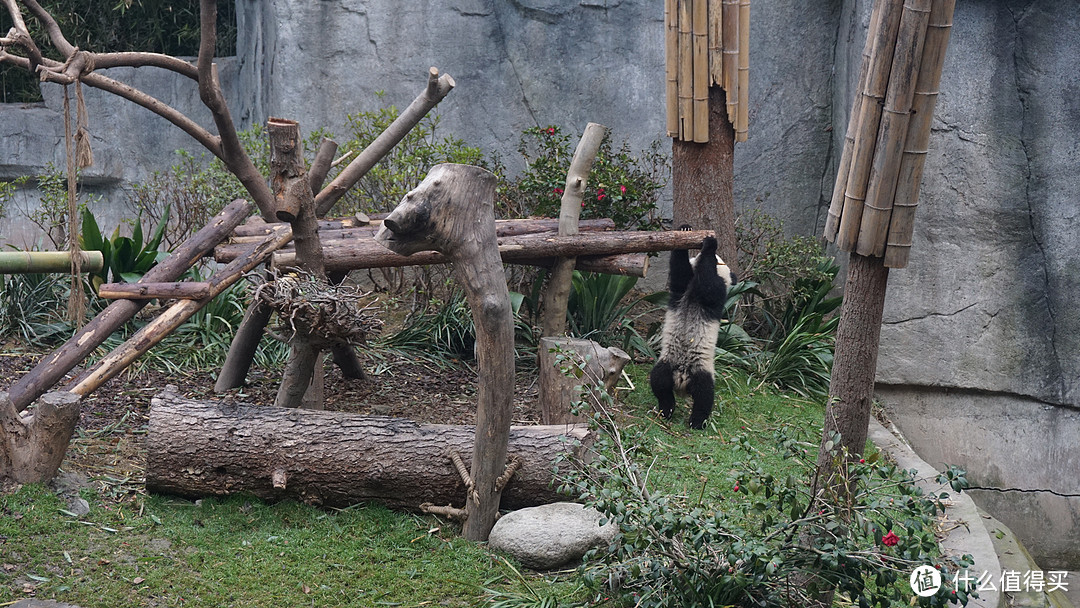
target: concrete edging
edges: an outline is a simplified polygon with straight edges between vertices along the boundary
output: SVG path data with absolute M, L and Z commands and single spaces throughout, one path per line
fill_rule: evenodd
M 972 499 L 967 494 L 950 491 L 945 516 L 953 526 L 941 542 L 942 551 L 948 555 L 970 554 L 975 560 L 974 571 L 980 573 L 984 571 L 989 572 L 991 580 L 1000 580 L 1002 568 L 988 530 Z M 868 437 L 879 449 L 890 457 L 902 468 L 917 470 L 916 484 L 928 492 L 941 490 L 940 485 L 934 480 L 941 473 L 924 461 L 903 441 L 875 420 L 871 418 Z M 972 598 L 966 605 L 971 608 L 1005 608 L 1005 597 L 997 590 L 979 592 L 979 598 Z

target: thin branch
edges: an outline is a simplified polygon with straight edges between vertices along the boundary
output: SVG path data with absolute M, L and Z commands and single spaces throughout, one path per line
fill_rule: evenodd
M 275 221 L 274 212 L 274 198 L 264 178 L 244 150 L 238 136 L 228 108 L 218 82 L 216 68 L 213 62 L 216 39 L 217 0 L 200 0 L 200 15 L 201 37 L 197 66 L 200 97 L 204 104 L 211 112 L 219 134 L 221 149 L 221 159 L 240 181 L 259 207 L 264 218 L 269 222 Z
M 95 69 L 119 67 L 156 67 L 172 71 L 194 80 L 198 79 L 197 67 L 190 62 L 165 54 L 146 52 L 116 52 L 112 53 L 91 53 Z
M 32 15 L 36 17 L 44 26 L 52 44 L 63 56 L 69 57 L 78 49 L 69 42 L 63 34 L 54 18 L 34 0 L 23 0 L 23 4 L 25 5 Z

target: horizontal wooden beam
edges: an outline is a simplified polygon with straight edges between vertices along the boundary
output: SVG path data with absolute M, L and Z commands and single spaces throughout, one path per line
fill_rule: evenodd
M 208 297 L 211 293 L 211 284 L 207 282 L 154 282 L 150 283 L 109 283 L 101 285 L 98 290 L 99 297 L 110 299 L 191 299 L 196 300 Z

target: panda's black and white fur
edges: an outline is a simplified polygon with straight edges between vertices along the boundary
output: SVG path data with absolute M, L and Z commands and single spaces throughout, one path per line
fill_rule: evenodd
M 700 253 L 691 260 L 687 250 L 671 251 L 669 281 L 670 296 L 663 326 L 661 354 L 650 374 L 650 385 L 658 401 L 659 411 L 664 418 L 670 419 L 674 410 L 676 394 L 689 396 L 693 403 L 689 424 L 691 428 L 702 429 L 713 408 L 715 380 L 715 348 L 728 290 L 737 280 L 731 270 L 716 253 L 718 244 L 714 237 L 706 237 L 703 241 Z

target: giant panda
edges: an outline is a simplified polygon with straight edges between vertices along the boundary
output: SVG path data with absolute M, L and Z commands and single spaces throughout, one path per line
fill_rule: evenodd
M 650 386 L 657 400 L 660 413 L 665 419 L 670 419 L 674 410 L 676 394 L 689 396 L 693 403 L 689 423 L 692 429 L 702 429 L 713 408 L 715 380 L 715 348 L 728 290 L 738 280 L 730 268 L 717 254 L 717 240 L 710 236 L 703 240 L 700 253 L 691 260 L 688 250 L 673 250 L 670 257 L 669 288 L 670 296 L 663 325 L 661 353 L 650 374 Z M 682 226 L 681 230 L 689 230 L 689 226 Z

